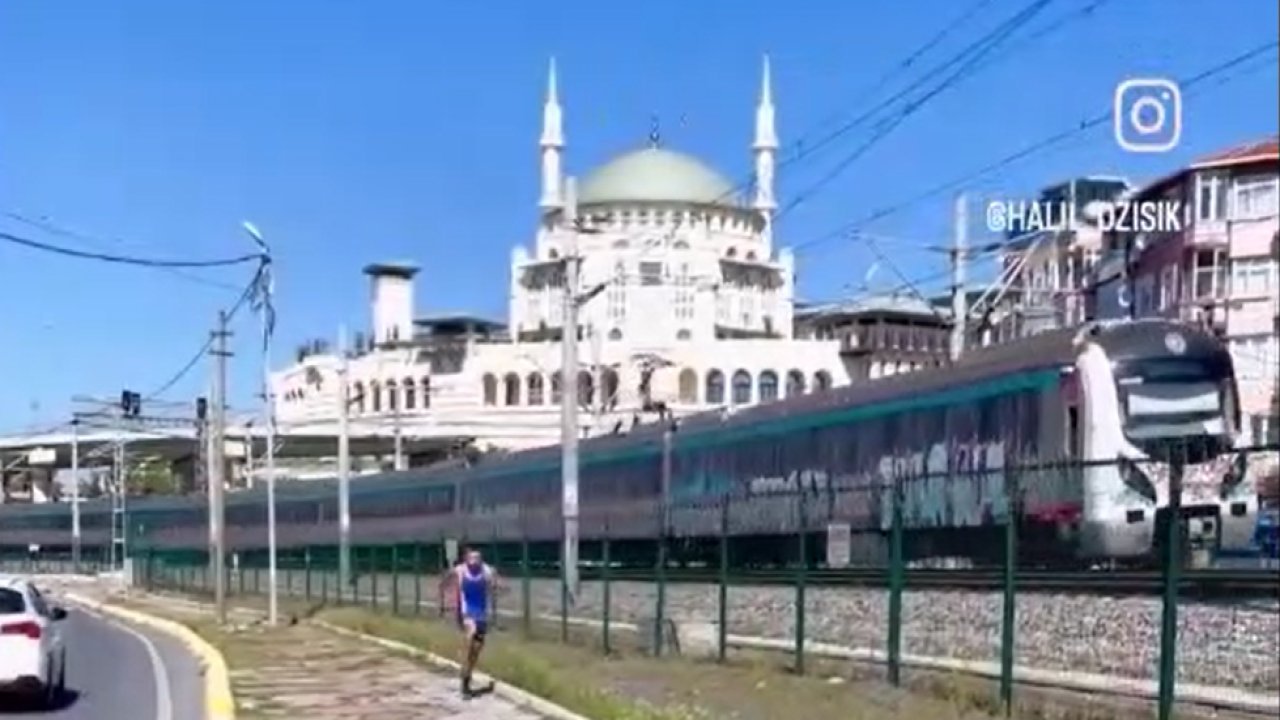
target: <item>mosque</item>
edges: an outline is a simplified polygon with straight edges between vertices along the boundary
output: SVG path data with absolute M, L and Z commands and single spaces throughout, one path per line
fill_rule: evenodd
M 554 60 L 550 65 L 542 123 L 540 218 L 530 245 L 512 248 L 506 323 L 471 316 L 419 317 L 415 313 L 413 264 L 374 264 L 364 269 L 372 284 L 372 327 L 346 350 L 346 376 L 339 355 L 320 345 L 299 353 L 293 365 L 272 374 L 281 432 L 332 428 L 339 414 L 338 389 L 345 378 L 350 392 L 349 421 L 353 432 L 393 431 L 408 438 L 469 438 L 481 447 L 515 449 L 557 443 L 560 436 L 562 339 L 567 301 L 566 262 L 578 258 L 579 416 L 583 437 L 618 431 L 668 412 L 675 416 L 776 400 L 849 382 L 838 340 L 800 338 L 794 327 L 795 265 L 792 253 L 774 242 L 775 171 L 779 149 L 769 65 L 765 58 L 755 116 L 753 185 L 742 189 L 697 158 L 662 146 L 655 133 L 647 147 L 621 154 L 585 175 L 576 185 L 576 222 L 572 221 L 564 169 L 566 142 Z

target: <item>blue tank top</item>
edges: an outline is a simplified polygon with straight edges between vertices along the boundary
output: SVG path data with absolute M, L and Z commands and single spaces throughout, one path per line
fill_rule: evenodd
M 462 615 L 473 618 L 483 618 L 488 610 L 487 595 L 489 583 L 487 569 L 483 564 L 474 569 L 464 564 L 458 572 L 459 609 Z

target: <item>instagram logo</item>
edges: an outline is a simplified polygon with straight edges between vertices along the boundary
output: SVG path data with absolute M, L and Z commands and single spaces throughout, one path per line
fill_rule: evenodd
M 1155 78 L 1134 78 L 1120 83 L 1115 89 L 1113 117 L 1115 138 L 1120 147 L 1131 152 L 1153 153 L 1169 151 L 1179 143 L 1182 127 L 1182 99 L 1178 86 L 1170 80 Z

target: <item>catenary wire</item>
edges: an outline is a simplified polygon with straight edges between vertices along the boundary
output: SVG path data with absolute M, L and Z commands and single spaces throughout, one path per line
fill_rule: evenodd
M 1073 127 L 1056 133 L 973 171 L 934 186 L 925 191 L 893 205 L 881 209 L 795 247 L 794 251 L 798 253 L 832 240 L 841 238 L 872 222 L 897 213 L 914 205 L 960 187 L 973 181 L 991 174 L 1032 155 L 1050 148 L 1066 140 L 1112 120 L 1114 110 L 1110 109 L 1104 113 L 1085 120 Z M 1187 89 L 1251 61 L 1277 48 L 1280 44 L 1273 41 L 1255 47 L 1232 58 L 1188 77 L 1179 83 L 1181 88 Z

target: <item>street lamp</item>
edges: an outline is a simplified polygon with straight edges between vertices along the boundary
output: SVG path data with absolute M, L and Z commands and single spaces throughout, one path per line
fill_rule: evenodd
M 242 227 L 258 247 L 261 255 L 255 294 L 262 321 L 263 347 L 262 352 L 262 372 L 264 412 L 265 466 L 267 484 L 269 607 L 269 623 L 274 626 L 278 620 L 278 570 L 276 517 L 275 428 L 274 400 L 271 385 L 271 339 L 274 323 L 272 300 L 274 289 L 271 252 L 260 231 L 253 223 L 244 220 Z

